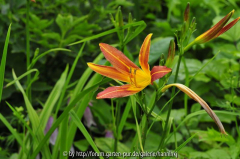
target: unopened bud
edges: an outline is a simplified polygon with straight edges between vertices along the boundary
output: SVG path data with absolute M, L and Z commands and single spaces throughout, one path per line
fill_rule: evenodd
M 196 26 L 196 18 L 194 16 L 190 25 L 190 28 L 193 30 L 195 30 Z
M 190 4 L 189 1 L 184 12 L 184 22 L 185 20 L 188 24 L 189 22 L 189 18 L 190 8 Z
M 168 53 L 168 55 L 165 66 L 169 67 L 169 69 L 172 65 L 174 59 L 175 53 L 175 43 L 173 38 L 170 42 Z
M 129 24 L 133 22 L 132 15 L 133 14 L 129 13 L 128 22 Z
M 229 20 L 232 16 L 234 12 L 234 10 L 232 11 L 223 18 L 216 24 L 211 28 L 199 36 L 194 40 L 194 44 L 195 43 L 199 44 L 207 42 L 217 37 L 224 32 L 231 28 L 238 20 L 234 21 L 225 27 L 224 27 Z
M 165 58 L 163 53 L 162 52 L 159 62 L 159 66 L 164 66 L 165 62 Z
M 111 21 L 114 26 L 116 25 L 116 23 L 112 14 L 111 13 L 109 14 L 110 18 Z
M 186 32 L 187 32 L 188 26 L 186 22 L 185 20 L 182 26 L 181 33 L 182 37 L 185 36 Z
M 37 48 L 34 53 L 34 57 L 36 57 L 39 53 L 39 48 Z
M 118 26 L 121 27 L 123 26 L 123 18 L 121 10 L 121 8 L 119 5 L 118 10 L 116 15 L 116 19 L 115 17 L 117 24 L 118 22 Z

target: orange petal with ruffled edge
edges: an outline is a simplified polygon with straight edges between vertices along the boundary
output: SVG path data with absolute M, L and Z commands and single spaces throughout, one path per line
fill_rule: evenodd
M 151 83 L 156 80 L 163 77 L 165 75 L 169 73 L 170 71 L 171 73 L 171 69 L 165 66 L 154 66 L 151 71 Z
M 106 76 L 113 79 L 119 80 L 125 82 L 130 82 L 130 81 L 129 77 L 123 74 L 116 69 L 112 67 L 108 66 L 105 66 L 91 63 L 87 63 L 90 68 L 96 72 L 104 76 Z
M 150 72 L 149 67 L 148 61 L 149 59 L 150 46 L 151 38 L 152 34 L 149 34 L 145 39 L 141 47 L 139 55 L 139 62 L 144 72 Z
M 218 34 L 217 34 L 215 38 L 219 36 L 227 31 L 232 27 L 239 21 L 240 17 L 237 18 L 221 29 Z
M 213 39 L 225 25 L 227 23 L 234 13 L 234 10 L 232 11 L 223 18 L 216 24 L 211 28 L 210 29 L 199 36 L 194 40 L 196 44 L 197 43 L 204 43 L 209 41 Z
M 133 85 L 128 84 L 121 86 L 115 86 L 106 88 L 105 90 L 99 93 L 98 94 L 96 98 L 98 99 L 111 98 L 116 98 L 129 96 L 134 94 L 137 93 L 143 89 L 144 88 L 139 88 L 131 86 Z
M 100 43 L 99 45 L 101 50 L 103 53 L 105 57 L 113 66 L 115 68 L 119 71 L 125 74 L 125 75 L 129 75 L 130 68 L 132 68 L 132 70 L 137 69 L 141 69 L 130 60 L 120 51 L 113 47 L 109 45 L 104 43 Z

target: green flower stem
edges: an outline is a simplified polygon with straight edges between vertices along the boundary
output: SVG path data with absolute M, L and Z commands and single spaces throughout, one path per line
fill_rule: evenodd
M 163 146 L 165 140 L 164 138 L 166 137 L 167 129 L 168 124 L 171 112 L 173 101 L 173 99 L 169 105 L 168 113 L 167 116 L 166 120 L 163 134 L 159 145 L 158 150 L 161 150 Z M 182 47 L 183 42 L 182 44 L 181 42 L 180 53 L 177 66 L 176 72 L 174 80 L 174 83 L 178 82 L 177 81 L 179 70 L 182 57 L 184 53 L 184 49 Z M 175 94 L 175 86 L 174 88 L 173 86 L 172 91 L 171 97 L 173 97 Z
M 26 13 L 26 67 L 28 72 L 28 67 L 30 64 L 30 39 L 29 24 L 29 13 L 30 3 L 29 1 L 31 0 L 27 0 Z M 26 90 L 26 94 L 27 94 L 29 100 L 31 101 L 31 86 L 29 86 L 30 87 Z M 28 74 L 27 78 L 27 82 L 26 86 L 27 85 L 31 82 L 31 74 Z
M 121 118 L 120 116 L 121 114 L 120 105 L 117 101 L 116 106 L 115 118 L 116 118 L 114 125 L 115 125 L 115 133 L 114 137 L 115 135 L 114 146 L 114 152 L 117 152 L 118 148 L 117 149 L 118 145 L 119 137 L 118 133 L 119 135 L 118 131 L 119 131 L 118 129 Z M 124 45 L 123 38 L 124 40 L 124 30 L 123 28 L 118 26 L 118 30 L 119 29 L 117 32 L 119 39 L 120 42 L 119 45 L 120 50 L 123 52 L 125 46 Z M 117 158 L 114 155 L 113 159 Z
M 186 63 L 185 58 L 183 58 L 183 62 L 185 71 L 185 86 L 189 87 L 189 73 Z M 185 115 L 189 114 L 188 113 L 188 98 L 187 94 L 184 94 L 184 101 Z
M 185 52 L 191 48 L 195 43 L 195 41 L 193 41 L 190 43 L 185 47 L 184 48 L 183 52 Z
M 148 127 L 149 116 L 145 114 L 143 117 L 141 124 L 142 128 L 142 141 L 143 149 L 145 144 L 146 138 Z
M 115 119 L 115 125 L 114 123 L 115 127 L 115 132 L 114 137 L 115 135 L 114 146 L 114 151 L 112 152 L 117 152 L 118 150 L 117 146 L 118 148 L 118 142 L 119 138 L 118 133 L 119 128 L 118 130 L 119 125 L 118 127 L 120 120 L 120 106 L 119 102 L 116 102 L 116 108 L 115 117 L 116 121 Z M 112 158 L 117 158 L 115 156 Z

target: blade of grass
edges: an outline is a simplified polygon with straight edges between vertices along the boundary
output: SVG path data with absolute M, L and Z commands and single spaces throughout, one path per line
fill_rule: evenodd
M 79 59 L 82 54 L 85 44 L 84 42 L 81 48 L 78 53 L 77 57 L 75 59 L 68 76 L 63 88 L 61 92 L 61 95 L 55 112 L 55 116 L 57 116 L 58 111 L 61 105 L 67 89 L 69 83 L 71 79 L 71 78 L 76 66 Z M 66 129 L 68 126 L 68 118 L 65 118 L 60 126 L 60 129 L 59 129 L 61 133 L 59 134 L 61 134 L 61 138 L 59 140 L 61 139 L 60 152 L 63 152 L 67 150 L 67 137 L 68 129 Z M 60 155 L 60 159 L 63 158 L 67 158 L 67 156 Z M 58 147 L 57 144 L 56 147 Z M 57 152 L 56 150 L 55 152 Z M 54 156 L 56 156 L 55 154 Z
M 30 128 L 28 124 L 23 118 L 20 113 L 13 108 L 8 102 L 6 102 L 9 107 L 21 122 L 23 123 L 25 129 L 25 127 L 26 127 L 28 131 L 27 134 L 25 133 L 26 132 L 22 133 L 27 135 L 24 135 L 23 141 L 23 145 L 19 153 L 19 158 L 23 158 L 27 156 L 28 155 L 29 155 L 30 148 L 28 143 L 27 145 L 26 143 L 29 138 L 29 133 L 34 141 L 32 142 L 37 142 L 37 139 L 31 128 Z M 22 153 L 24 152 L 25 154 Z M 24 155 L 26 156 L 21 156 Z
M 48 54 L 55 51 L 62 51 L 71 52 L 71 50 L 63 48 L 53 48 L 55 49 L 51 49 L 47 51 L 46 51 L 43 53 L 34 58 L 31 63 L 28 67 L 28 69 L 31 69 L 39 59 Z
M 122 116 L 121 115 L 121 120 L 119 124 L 118 133 L 119 138 L 121 134 L 124 126 L 126 122 L 127 118 L 131 108 L 131 100 L 129 99 L 126 106 Z
M 37 136 L 38 141 L 42 141 L 41 140 L 44 136 L 42 127 L 40 126 L 40 122 L 39 117 L 36 112 L 33 108 L 23 88 L 19 82 L 20 81 L 16 81 L 16 84 L 19 89 L 21 92 L 23 96 L 28 113 L 31 124 L 33 128 L 33 131 Z M 42 152 L 44 157 L 48 158 L 52 155 L 50 155 L 50 151 L 48 145 L 49 144 L 45 142 L 46 146 L 45 145 Z M 17 78 L 15 73 L 13 69 L 12 72 L 14 80 L 18 79 Z M 37 145 L 37 143 L 33 143 L 33 144 L 34 149 Z
M 29 132 L 32 136 L 32 138 L 36 139 L 36 138 L 32 130 L 27 123 L 22 117 L 20 113 L 13 108 L 7 101 L 6 103 L 13 112 L 17 117 L 24 125 L 28 130 Z
M 10 35 L 11 29 L 11 25 L 10 23 L 8 30 L 6 38 L 4 47 L 1 61 L 0 70 L 0 103 L 1 101 L 2 94 L 3 88 L 4 77 L 5 71 L 6 60 L 7 54 L 8 46 Z
M 65 83 L 60 97 L 55 113 L 55 117 L 56 117 L 59 109 L 62 103 L 63 99 L 65 95 L 65 93 L 67 89 L 70 82 L 71 78 L 76 66 L 78 61 L 82 54 L 83 50 L 85 46 L 85 44 L 84 42 L 81 48 L 78 53 L 77 57 L 76 57 L 70 70 L 69 74 Z
M 87 80 L 93 71 L 89 68 L 87 68 L 85 72 L 83 74 L 78 82 L 77 86 L 75 88 L 72 96 L 71 97 L 70 102 L 74 100 L 75 99 L 77 94 L 82 91 L 83 87 L 85 84 Z M 67 145 L 67 149 L 70 149 L 72 143 L 76 132 L 77 128 L 75 124 L 71 123 L 70 126 L 68 136 Z M 78 107 L 76 111 L 77 111 L 77 115 L 81 118 L 82 118 L 84 112 L 88 104 L 87 101 L 88 99 L 89 101 L 91 100 L 87 97 L 83 97 L 86 98 L 87 98 L 83 104 L 76 106 Z M 94 75 L 88 83 L 85 88 L 85 89 L 93 85 L 97 82 L 101 80 L 102 78 L 102 76 L 100 75 Z M 93 62 L 93 63 L 97 63 L 104 57 L 103 54 L 99 54 L 95 59 Z
M 143 21 L 138 21 L 140 22 L 135 22 L 128 24 L 124 25 L 122 28 L 122 29 L 126 29 L 130 27 L 138 26 L 141 28 L 137 28 L 133 35 L 130 35 L 132 36 L 128 39 L 127 40 L 124 45 L 125 45 L 141 32 L 138 31 L 142 31 L 146 26 L 146 23 Z M 100 37 L 105 36 L 112 33 L 117 32 L 118 32 L 119 28 L 114 28 L 116 29 L 112 29 L 101 33 L 90 37 L 88 37 L 82 40 L 69 44 L 69 46 L 74 45 L 88 41 L 99 38 Z
M 177 152 L 181 150 L 185 145 L 186 147 L 186 144 L 190 142 L 197 134 L 196 132 L 195 134 L 194 134 L 190 137 L 177 148 L 176 147 L 175 152 Z
M 89 104 L 89 103 L 93 96 L 93 93 L 86 96 L 83 98 L 81 103 L 76 106 L 77 107 L 76 112 L 78 116 L 81 119 L 82 118 L 86 108 Z M 76 133 L 77 128 L 75 124 L 71 122 L 68 135 L 67 144 L 67 150 L 70 149 L 72 143 L 74 139 L 74 137 Z M 88 88 L 93 85 L 97 83 L 102 80 L 102 76 L 98 74 L 95 74 L 88 83 L 85 88 L 85 89 Z
M 68 64 L 65 70 L 62 74 L 60 78 L 55 85 L 48 98 L 40 115 L 40 124 L 43 130 L 45 129 L 47 122 L 56 103 L 59 98 L 60 95 L 64 84 L 65 83 L 68 71 Z
M 29 18 L 30 12 L 29 10 L 30 6 L 29 1 L 31 0 L 27 0 L 26 9 L 26 68 L 27 72 L 29 70 L 28 67 L 30 64 L 30 38 L 29 23 Z M 29 100 L 31 101 L 31 87 L 29 87 L 29 88 L 26 92 L 26 94 Z M 30 85 L 29 84 L 31 80 L 31 74 L 28 74 L 27 76 L 27 80 L 26 85 Z
M 199 110 L 201 111 L 197 111 L 186 116 L 179 124 L 175 131 L 178 131 L 179 129 L 182 125 L 183 124 L 188 120 L 193 117 L 196 116 L 208 113 L 204 110 Z M 212 110 L 217 114 L 225 114 L 238 116 L 240 112 L 234 112 L 220 111 Z M 167 138 L 166 141 L 167 142 L 173 134 L 172 132 Z
M 0 119 L 7 128 L 8 128 L 11 133 L 15 138 L 21 147 L 24 147 L 22 138 L 20 136 L 17 132 L 16 129 L 14 129 L 11 125 L 1 113 L 0 114 Z M 25 153 L 28 154 L 28 153 L 25 148 Z
M 75 99 L 76 95 L 80 92 L 82 91 L 82 89 L 86 82 L 89 77 L 93 71 L 89 68 L 87 68 L 86 71 L 85 70 L 79 81 L 78 82 L 77 86 L 75 88 L 72 96 L 70 100 L 70 102 Z M 93 62 L 94 63 L 98 63 L 104 56 L 103 54 L 99 54 L 95 59 Z
M 72 118 L 73 121 L 77 126 L 84 136 L 88 142 L 92 147 L 95 152 L 100 153 L 99 149 L 98 149 L 90 135 L 82 123 L 81 120 L 73 110 L 72 109 L 69 113 Z M 100 159 L 105 159 L 101 156 L 99 156 Z
M 82 100 L 82 98 L 86 95 L 91 91 L 93 91 L 98 88 L 98 86 L 109 82 L 112 80 L 110 79 L 103 79 L 103 80 L 83 91 L 77 94 L 76 98 L 68 105 L 63 112 L 54 123 L 45 136 L 41 141 L 38 146 L 33 153 L 30 158 L 31 159 L 35 159 L 40 150 L 43 148 L 45 142 L 49 139 L 51 135 L 54 131 L 57 128 L 64 118 L 68 117 L 68 114 L 71 109 L 75 106 L 75 104 Z
M 17 79 L 10 82 L 6 85 L 3 87 L 5 88 L 10 86 L 15 83 L 15 82 L 20 80 L 29 74 L 33 72 L 36 72 L 37 76 L 39 75 L 39 71 L 36 69 L 32 69 L 28 71 L 23 74 L 17 78 Z
M 189 87 L 189 73 L 186 63 L 184 56 L 182 59 L 183 61 L 185 72 L 185 86 Z M 184 94 L 184 101 L 185 115 L 189 114 L 188 113 L 188 98 L 187 94 Z
M 143 152 L 144 152 L 142 143 L 141 134 L 141 133 L 137 119 L 137 118 L 136 114 L 137 116 L 136 111 L 136 99 L 132 96 L 130 96 L 132 107 L 133 111 L 136 124 L 137 132 L 139 141 L 140 147 L 142 151 Z

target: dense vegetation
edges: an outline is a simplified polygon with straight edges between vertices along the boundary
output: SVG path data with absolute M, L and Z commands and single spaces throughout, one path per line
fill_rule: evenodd
M 157 151 L 178 153 L 178 158 L 235 159 L 240 158 L 240 129 L 239 125 L 240 103 L 240 22 L 218 37 L 212 40 L 197 43 L 184 50 L 192 41 L 226 16 L 231 14 L 229 23 L 240 16 L 240 0 L 139 0 L 57 0 L 53 1 L 45 0 L 0 0 L 0 58 L 1 62 L 0 71 L 0 159 L 29 158 L 66 158 L 69 154 L 64 157 L 64 151 L 83 152 L 136 152 L 153 152 Z M 122 51 L 131 61 L 140 67 L 138 56 L 145 37 L 152 32 L 151 44 L 148 63 L 151 70 L 154 66 L 165 65 L 173 70 L 138 93 L 129 97 L 106 99 L 96 99 L 97 94 L 110 86 L 118 86 L 122 83 L 94 72 L 88 67 L 87 62 L 103 65 L 112 66 L 100 51 L 99 43 L 105 43 L 113 46 Z M 203 110 L 201 100 L 187 91 L 183 92 L 174 87 L 163 92 L 168 84 L 180 83 L 190 88 L 207 103 L 220 119 L 228 135 L 223 135 L 207 112 Z M 165 62 L 171 58 L 167 55 L 174 52 L 174 41 L 176 46 L 175 55 L 170 64 Z M 130 70 L 131 76 L 137 77 L 137 73 Z M 185 9 L 190 1 L 190 13 Z M 100 158 L 98 157 L 84 157 L 88 158 Z

